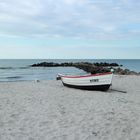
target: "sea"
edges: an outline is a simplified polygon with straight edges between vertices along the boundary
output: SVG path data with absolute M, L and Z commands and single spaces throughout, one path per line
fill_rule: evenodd
M 87 74 L 86 72 L 80 69 L 78 69 L 74 67 L 31 67 L 29 66 L 36 63 L 45 62 L 52 62 L 56 63 L 71 62 L 88 62 L 93 63 L 98 62 L 117 63 L 124 66 L 121 68 L 125 68 L 133 71 L 140 72 L 140 59 L 0 59 L 0 82 L 5 82 L 24 81 L 45 80 L 55 80 L 58 73 L 76 75 L 83 75 Z

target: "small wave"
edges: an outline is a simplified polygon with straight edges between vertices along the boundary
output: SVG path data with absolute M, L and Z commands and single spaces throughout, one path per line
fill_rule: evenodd
M 0 67 L 0 69 L 13 69 L 13 67 Z
M 8 79 L 18 79 L 22 77 L 20 76 L 13 76 L 9 77 L 5 77 Z
M 17 69 L 27 69 L 31 67 L 0 67 L 1 70 L 7 70 L 14 69 L 12 70 Z
M 31 67 L 28 66 L 26 67 L 17 67 L 20 69 L 29 69 Z

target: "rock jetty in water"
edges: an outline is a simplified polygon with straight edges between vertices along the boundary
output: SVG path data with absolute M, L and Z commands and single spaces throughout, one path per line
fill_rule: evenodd
M 67 63 L 62 63 L 46 62 L 42 62 L 40 63 L 39 63 L 31 65 L 31 67 L 75 67 L 83 70 L 89 73 L 94 74 L 98 73 L 109 72 L 112 68 L 114 69 L 114 73 L 116 74 L 125 75 L 136 75 L 140 74 L 140 73 L 139 73 L 132 71 L 131 71 L 127 69 L 126 69 L 119 68 L 123 66 L 116 63 L 108 63 L 104 62 L 98 63 L 80 62 L 74 63 L 71 62 Z

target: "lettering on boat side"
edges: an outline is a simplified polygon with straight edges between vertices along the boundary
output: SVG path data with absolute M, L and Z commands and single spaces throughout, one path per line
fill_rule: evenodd
M 90 82 L 99 82 L 99 79 L 91 79 Z

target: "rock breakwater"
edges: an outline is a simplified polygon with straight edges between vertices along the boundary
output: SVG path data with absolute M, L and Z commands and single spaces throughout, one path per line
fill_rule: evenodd
M 121 67 L 123 66 L 116 63 L 108 63 L 104 62 L 98 63 L 80 62 L 75 63 L 69 62 L 71 63 L 62 63 L 46 62 L 42 62 L 40 63 L 29 65 L 32 67 L 75 67 L 83 70 L 87 72 L 92 74 L 101 73 L 108 72 L 112 69 L 114 69 L 114 73 L 116 74 L 125 75 L 139 75 L 140 73 L 138 73 L 134 71 L 132 71 L 128 69 L 124 69 Z

